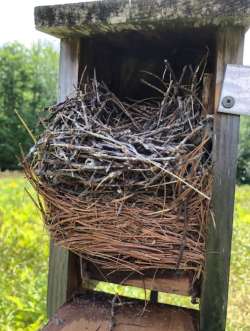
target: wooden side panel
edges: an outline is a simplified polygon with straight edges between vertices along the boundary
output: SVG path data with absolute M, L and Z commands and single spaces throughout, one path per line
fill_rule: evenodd
M 79 39 L 62 39 L 60 47 L 60 57 L 59 80 L 59 101 L 62 101 L 74 91 L 74 87 L 77 87 L 78 83 L 79 69 L 80 42 Z
M 236 115 L 231 115 L 216 113 L 215 118 L 214 149 L 213 153 L 214 161 L 214 177 L 212 203 L 214 217 L 210 220 L 207 249 L 206 264 L 201 301 L 201 306 L 200 331 L 225 331 L 227 307 L 230 259 L 233 218 L 237 155 L 237 149 L 239 133 L 239 127 L 240 117 Z M 242 64 L 243 55 L 244 31 L 239 28 L 232 28 L 219 32 L 217 42 L 216 90 L 215 97 L 215 110 L 217 110 L 225 68 L 225 64 Z
M 50 317 L 55 313 L 56 309 L 64 303 L 71 294 L 77 283 L 77 273 L 72 270 L 76 266 L 75 256 L 66 250 L 55 245 L 52 239 L 50 246 L 49 270 L 48 283 L 47 306 L 48 316 Z M 63 100 L 74 91 L 74 86 L 77 86 L 78 82 L 79 60 L 79 39 L 61 39 L 60 58 L 59 81 L 59 101 Z
M 48 280 L 47 306 L 48 317 L 51 317 L 57 308 L 66 301 L 66 293 L 68 276 L 67 272 L 68 268 L 68 255 L 69 257 L 68 251 L 56 246 L 55 245 L 52 239 L 50 245 L 49 269 Z

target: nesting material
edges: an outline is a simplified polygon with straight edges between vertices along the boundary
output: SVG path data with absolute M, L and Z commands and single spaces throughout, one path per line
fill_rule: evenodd
M 60 245 L 67 248 L 104 269 L 130 271 L 141 273 L 148 269 L 192 270 L 199 277 L 203 269 L 207 221 L 209 210 L 211 179 L 211 138 L 212 122 L 208 117 L 200 99 L 202 91 L 202 79 L 205 68 L 205 58 L 197 68 L 185 67 L 177 78 L 168 62 L 166 62 L 162 78 L 147 72 L 149 80 L 144 81 L 158 96 L 135 102 L 125 102 L 120 100 L 102 83 L 98 82 L 95 77 L 87 82 L 82 89 L 77 91 L 63 102 L 49 108 L 45 129 L 43 133 L 24 162 L 27 176 L 44 202 L 39 205 L 46 225 L 53 239 Z

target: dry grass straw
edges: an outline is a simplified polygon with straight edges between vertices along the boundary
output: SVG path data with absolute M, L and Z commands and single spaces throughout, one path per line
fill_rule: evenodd
M 149 76 L 159 83 L 145 82 L 156 89 L 161 96 L 137 102 L 121 102 L 103 83 L 99 83 L 95 78 L 87 82 L 81 90 L 77 90 L 74 96 L 50 108 L 44 131 L 24 163 L 26 174 L 45 203 L 38 206 L 42 211 L 46 225 L 51 235 L 58 244 L 73 251 L 104 269 L 142 272 L 149 269 L 164 269 L 193 270 L 198 278 L 203 269 L 207 219 L 209 210 L 211 179 L 211 125 L 200 100 L 202 78 L 205 68 L 205 57 L 196 69 L 185 67 L 178 79 L 167 61 L 163 77 Z

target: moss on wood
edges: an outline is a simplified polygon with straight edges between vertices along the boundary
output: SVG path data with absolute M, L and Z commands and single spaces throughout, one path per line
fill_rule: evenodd
M 131 4 L 128 0 L 105 0 L 99 1 L 62 5 L 35 7 L 35 20 L 37 29 L 58 37 L 65 37 L 75 35 L 82 35 L 86 36 L 97 33 L 116 32 L 132 30 L 150 30 L 162 25 L 170 28 L 182 25 L 183 27 L 188 26 L 194 27 L 207 26 L 242 26 L 246 27 L 250 26 L 250 5 L 247 1 L 209 0 L 211 1 L 199 0 L 131 0 Z

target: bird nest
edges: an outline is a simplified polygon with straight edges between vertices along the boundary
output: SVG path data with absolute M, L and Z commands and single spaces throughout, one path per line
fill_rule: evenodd
M 178 79 L 167 61 L 162 78 L 149 73 L 149 77 L 157 83 L 143 81 L 158 93 L 158 96 L 135 102 L 120 101 L 105 85 L 94 78 L 87 81 L 81 90 L 77 89 L 72 96 L 60 103 L 47 109 L 48 115 L 44 124 L 44 131 L 24 162 L 26 175 L 44 201 L 39 203 L 46 226 L 55 242 L 102 268 L 114 271 L 133 271 L 141 273 L 149 269 L 192 270 L 199 277 L 203 269 L 207 222 L 209 209 L 211 181 L 211 121 L 208 117 L 200 99 L 202 80 L 205 66 L 205 60 L 194 70 L 190 67 L 185 67 Z

